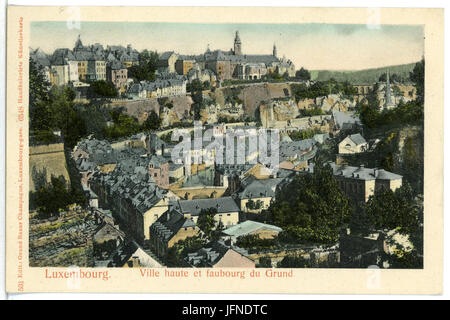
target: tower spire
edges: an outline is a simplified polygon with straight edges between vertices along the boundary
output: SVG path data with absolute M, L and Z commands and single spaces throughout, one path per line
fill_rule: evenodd
M 241 41 L 239 35 L 239 31 L 236 31 L 235 35 L 234 44 L 234 54 L 237 55 L 241 55 L 242 53 L 241 45 Z
M 275 44 L 274 42 L 273 49 L 273 56 L 276 57 L 277 57 L 277 49 Z

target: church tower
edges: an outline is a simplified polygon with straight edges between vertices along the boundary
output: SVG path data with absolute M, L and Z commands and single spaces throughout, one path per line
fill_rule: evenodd
M 78 51 L 83 49 L 83 45 L 81 41 L 81 37 L 79 33 L 78 38 L 75 44 L 74 51 Z
M 273 46 L 273 56 L 276 57 L 277 57 L 277 49 L 275 43 Z
M 392 103 L 391 94 L 391 89 L 389 75 L 389 70 L 387 71 L 386 80 L 385 97 L 385 106 L 386 108 L 390 108 L 395 106 L 393 102 Z
M 242 55 L 241 42 L 238 31 L 236 31 L 236 33 L 234 43 L 234 55 Z

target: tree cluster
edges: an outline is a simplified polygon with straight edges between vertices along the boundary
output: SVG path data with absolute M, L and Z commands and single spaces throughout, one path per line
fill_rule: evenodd
M 114 85 L 104 80 L 97 80 L 90 83 L 89 92 L 89 96 L 92 98 L 113 98 L 118 96 L 118 92 Z
M 311 75 L 310 72 L 302 67 L 302 68 L 297 71 L 296 70 L 295 78 L 300 80 L 307 81 L 311 79 Z
M 151 81 L 155 80 L 155 72 L 157 69 L 157 65 L 159 58 L 158 53 L 153 51 L 143 50 L 139 55 L 139 65 L 131 66 L 128 70 L 128 76 L 135 79 L 137 81 Z
M 352 86 L 348 81 L 344 82 L 339 82 L 333 79 L 325 81 L 318 81 L 310 86 L 302 83 L 298 84 L 291 84 L 291 91 L 297 102 L 301 100 L 308 99 L 313 99 L 318 97 L 327 96 L 331 94 L 341 94 L 350 97 L 357 94 L 357 89 Z
M 327 165 L 316 164 L 313 174 L 308 174 L 297 176 L 277 193 L 276 199 L 269 208 L 267 216 L 271 223 L 275 225 L 280 226 L 283 230 L 279 237 L 283 237 L 285 241 L 304 242 L 332 243 L 338 240 L 339 232 L 343 224 L 349 221 L 352 210 L 352 206 L 349 199 L 340 190 L 334 178 L 331 168 Z

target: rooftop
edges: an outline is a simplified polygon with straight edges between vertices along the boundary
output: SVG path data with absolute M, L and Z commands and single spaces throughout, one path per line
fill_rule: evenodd
M 246 221 L 231 227 L 224 230 L 223 233 L 229 236 L 237 237 L 246 235 L 255 232 L 259 230 L 269 230 L 279 232 L 283 231 L 282 230 L 282 229 L 276 226 L 249 220 Z
M 199 199 L 189 200 L 180 200 L 179 205 L 181 213 L 186 214 L 190 214 L 194 216 L 198 216 L 202 209 L 216 208 L 218 213 L 239 212 L 239 208 L 234 200 L 230 197 L 222 197 L 220 198 Z

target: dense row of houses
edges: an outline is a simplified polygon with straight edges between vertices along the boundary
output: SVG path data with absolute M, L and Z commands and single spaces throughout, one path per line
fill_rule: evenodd
M 165 143 L 154 133 L 142 133 L 124 140 L 112 143 L 91 138 L 80 141 L 73 151 L 72 156 L 82 177 L 82 183 L 90 200 L 90 205 L 98 210 L 110 209 L 120 228 L 140 246 L 155 255 L 155 259 L 165 262 L 170 249 L 180 241 L 193 237 L 204 237 L 203 231 L 197 225 L 199 217 L 207 211 L 212 214 L 215 227 L 224 226 L 220 241 L 213 241 L 197 252 L 190 254 L 183 262 L 184 266 L 213 266 L 255 265 L 243 250 L 234 246 L 238 238 L 247 235 L 257 235 L 261 238 L 273 238 L 282 230 L 278 227 L 252 221 L 275 200 L 279 191 L 297 175 L 314 173 L 313 159 L 318 146 L 329 138 L 329 134 L 318 134 L 310 139 L 293 141 L 285 136 L 280 140 L 280 168 L 276 174 L 260 163 L 232 164 L 214 164 L 215 152 L 207 155 L 212 158 L 209 167 L 214 169 L 214 185 L 223 186 L 224 190 L 218 197 L 216 192 L 202 193 L 208 186 L 185 189 L 195 193 L 187 198 L 181 190 L 178 181 L 187 181 L 191 178 L 183 165 L 172 163 L 170 157 L 173 146 Z M 377 190 L 386 189 L 397 190 L 402 184 L 402 176 L 381 169 L 349 166 L 330 163 L 335 178 L 341 190 L 357 202 L 366 202 Z M 367 151 L 367 143 L 361 134 L 350 134 L 341 141 L 340 147 L 353 154 Z M 211 127 L 216 135 L 222 135 L 227 132 L 225 126 L 216 125 Z M 205 145 L 192 149 L 191 157 L 197 156 L 196 151 L 206 152 Z M 256 128 L 245 125 L 246 132 L 257 134 Z M 132 259 L 127 262 L 130 266 L 140 264 Z M 234 148 L 233 157 L 239 156 Z
M 203 82 L 207 81 L 214 86 L 220 81 L 230 79 L 253 80 L 261 78 L 269 73 L 287 74 L 291 77 L 295 75 L 295 67 L 291 61 L 284 58 L 278 58 L 275 44 L 271 55 L 248 55 L 242 53 L 241 42 L 237 31 L 234 42 L 234 50 L 226 51 L 218 50 L 212 51 L 208 48 L 204 54 L 198 55 L 180 55 L 172 51 L 160 53 L 157 65 L 157 77 L 155 81 L 145 81 L 138 83 L 133 83 L 133 79 L 129 79 L 129 68 L 139 65 L 139 52 L 130 45 L 126 47 L 120 46 L 104 46 L 98 43 L 92 45 L 84 46 L 79 35 L 73 49 L 63 48 L 56 49 L 51 55 L 47 55 L 40 49 L 30 50 L 30 57 L 43 68 L 45 76 L 50 84 L 58 86 L 71 85 L 75 88 L 83 87 L 80 83 L 87 83 L 100 80 L 109 81 L 122 94 L 127 94 L 132 98 L 143 99 L 167 97 L 186 95 L 186 83 L 197 79 Z
M 64 48 L 56 49 L 53 54 L 48 56 L 39 48 L 30 52 L 30 58 L 42 67 L 45 75 L 51 85 L 61 86 L 81 82 L 86 82 L 100 80 L 110 81 L 119 91 L 124 91 L 128 80 L 128 68 L 139 63 L 139 53 L 128 44 L 127 48 L 120 46 L 109 46 L 105 49 L 102 44 L 95 44 L 88 46 L 84 46 L 79 36 L 73 49 Z

